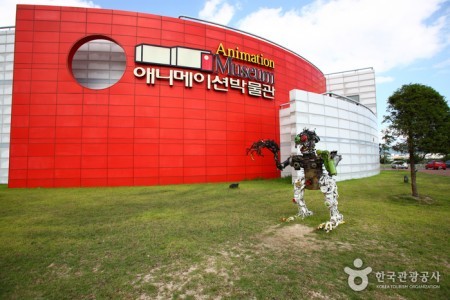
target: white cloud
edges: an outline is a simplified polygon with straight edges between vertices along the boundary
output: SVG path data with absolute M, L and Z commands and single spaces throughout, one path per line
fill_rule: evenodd
M 208 21 L 214 22 L 219 24 L 226 25 L 230 22 L 236 11 L 236 7 L 223 0 L 207 0 L 202 10 L 198 13 L 199 18 Z
M 375 71 L 379 73 L 387 71 L 395 67 L 408 65 L 416 60 L 431 57 L 445 47 L 449 37 L 444 35 L 445 28 L 449 26 L 449 16 L 444 14 L 429 24 L 429 18 L 439 10 L 440 6 L 445 0 L 337 0 L 332 1 L 316 0 L 311 4 L 302 8 L 285 11 L 281 8 L 260 8 L 239 21 L 238 28 L 267 38 L 290 49 L 316 64 L 325 73 L 335 72 L 366 67 L 374 67 Z
M 5 26 L 15 26 L 16 4 L 46 5 L 69 6 L 78 7 L 95 7 L 99 8 L 101 6 L 95 5 L 93 1 L 79 0 L 67 0 L 63 1 L 51 0 L 0 0 L 0 27 Z

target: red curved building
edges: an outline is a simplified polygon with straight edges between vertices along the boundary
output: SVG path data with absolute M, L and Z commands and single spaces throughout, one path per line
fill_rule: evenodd
M 280 177 L 271 156 L 252 160 L 246 153 L 246 149 L 253 141 L 263 138 L 279 139 L 279 106 L 289 102 L 289 91 L 295 88 L 316 93 L 324 93 L 326 84 L 324 74 L 308 61 L 288 50 L 262 39 L 231 29 L 195 21 L 140 13 L 110 10 L 45 6 L 18 5 L 16 24 L 9 177 L 9 187 L 46 187 L 123 186 L 236 181 L 260 177 L 267 178 Z

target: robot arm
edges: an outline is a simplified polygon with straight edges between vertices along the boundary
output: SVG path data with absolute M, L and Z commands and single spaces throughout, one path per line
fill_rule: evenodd
M 317 150 L 316 152 L 318 156 L 322 158 L 324 165 L 329 174 L 329 175 L 334 176 L 332 175 L 337 175 L 337 172 L 336 167 L 341 160 L 342 160 L 342 156 L 337 154 L 337 151 L 332 151 L 330 152 L 326 150 Z
M 251 154 L 250 155 L 253 160 L 253 154 L 257 154 L 259 156 L 263 156 L 262 151 L 265 147 L 266 148 L 273 153 L 274 158 L 276 165 L 279 170 L 283 170 L 285 168 L 290 165 L 290 158 L 283 162 L 280 162 L 279 158 L 279 154 L 280 150 L 279 145 L 273 140 L 268 139 L 266 140 L 260 140 L 256 142 L 254 142 L 247 150 L 247 155 Z

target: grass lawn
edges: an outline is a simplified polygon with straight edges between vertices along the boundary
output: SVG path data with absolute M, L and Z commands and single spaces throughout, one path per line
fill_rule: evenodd
M 407 171 L 385 171 L 376 177 L 339 182 L 339 209 L 347 222 L 329 233 L 315 230 L 317 225 L 330 219 L 320 191 L 305 191 L 307 206 L 316 214 L 306 219 L 283 224 L 280 218 L 294 215 L 298 211 L 292 201 L 292 187 L 286 179 L 243 181 L 238 189 L 229 189 L 227 184 L 205 184 L 147 187 L 62 189 L 10 189 L 0 185 L 0 299 L 256 299 L 450 299 L 449 245 L 450 177 L 418 173 L 419 193 L 428 197 L 419 202 L 410 197 L 410 185 L 403 183 L 403 175 L 409 175 Z M 352 264 L 359 257 L 363 262 L 362 268 L 371 267 L 368 287 L 360 292 L 353 291 L 348 284 L 344 267 L 357 268 Z M 419 276 L 415 283 L 413 273 L 418 272 Z M 430 278 L 439 272 L 440 278 Z

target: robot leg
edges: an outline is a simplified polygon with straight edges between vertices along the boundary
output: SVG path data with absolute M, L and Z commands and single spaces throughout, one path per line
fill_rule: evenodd
M 302 217 L 302 219 L 313 214 L 313 212 L 308 209 L 304 200 L 305 180 L 305 176 L 303 172 L 300 172 L 298 179 L 295 181 L 294 186 L 294 196 L 293 200 L 298 206 L 298 212 L 297 216 Z
M 325 197 L 325 205 L 329 208 L 330 212 L 330 221 L 320 224 L 318 228 L 323 229 L 328 232 L 333 229 L 337 227 L 339 224 L 344 223 L 343 215 L 339 213 L 338 208 L 338 202 L 337 200 L 338 196 L 338 192 L 337 185 L 335 179 L 327 174 L 323 174 L 319 180 L 320 188 Z

